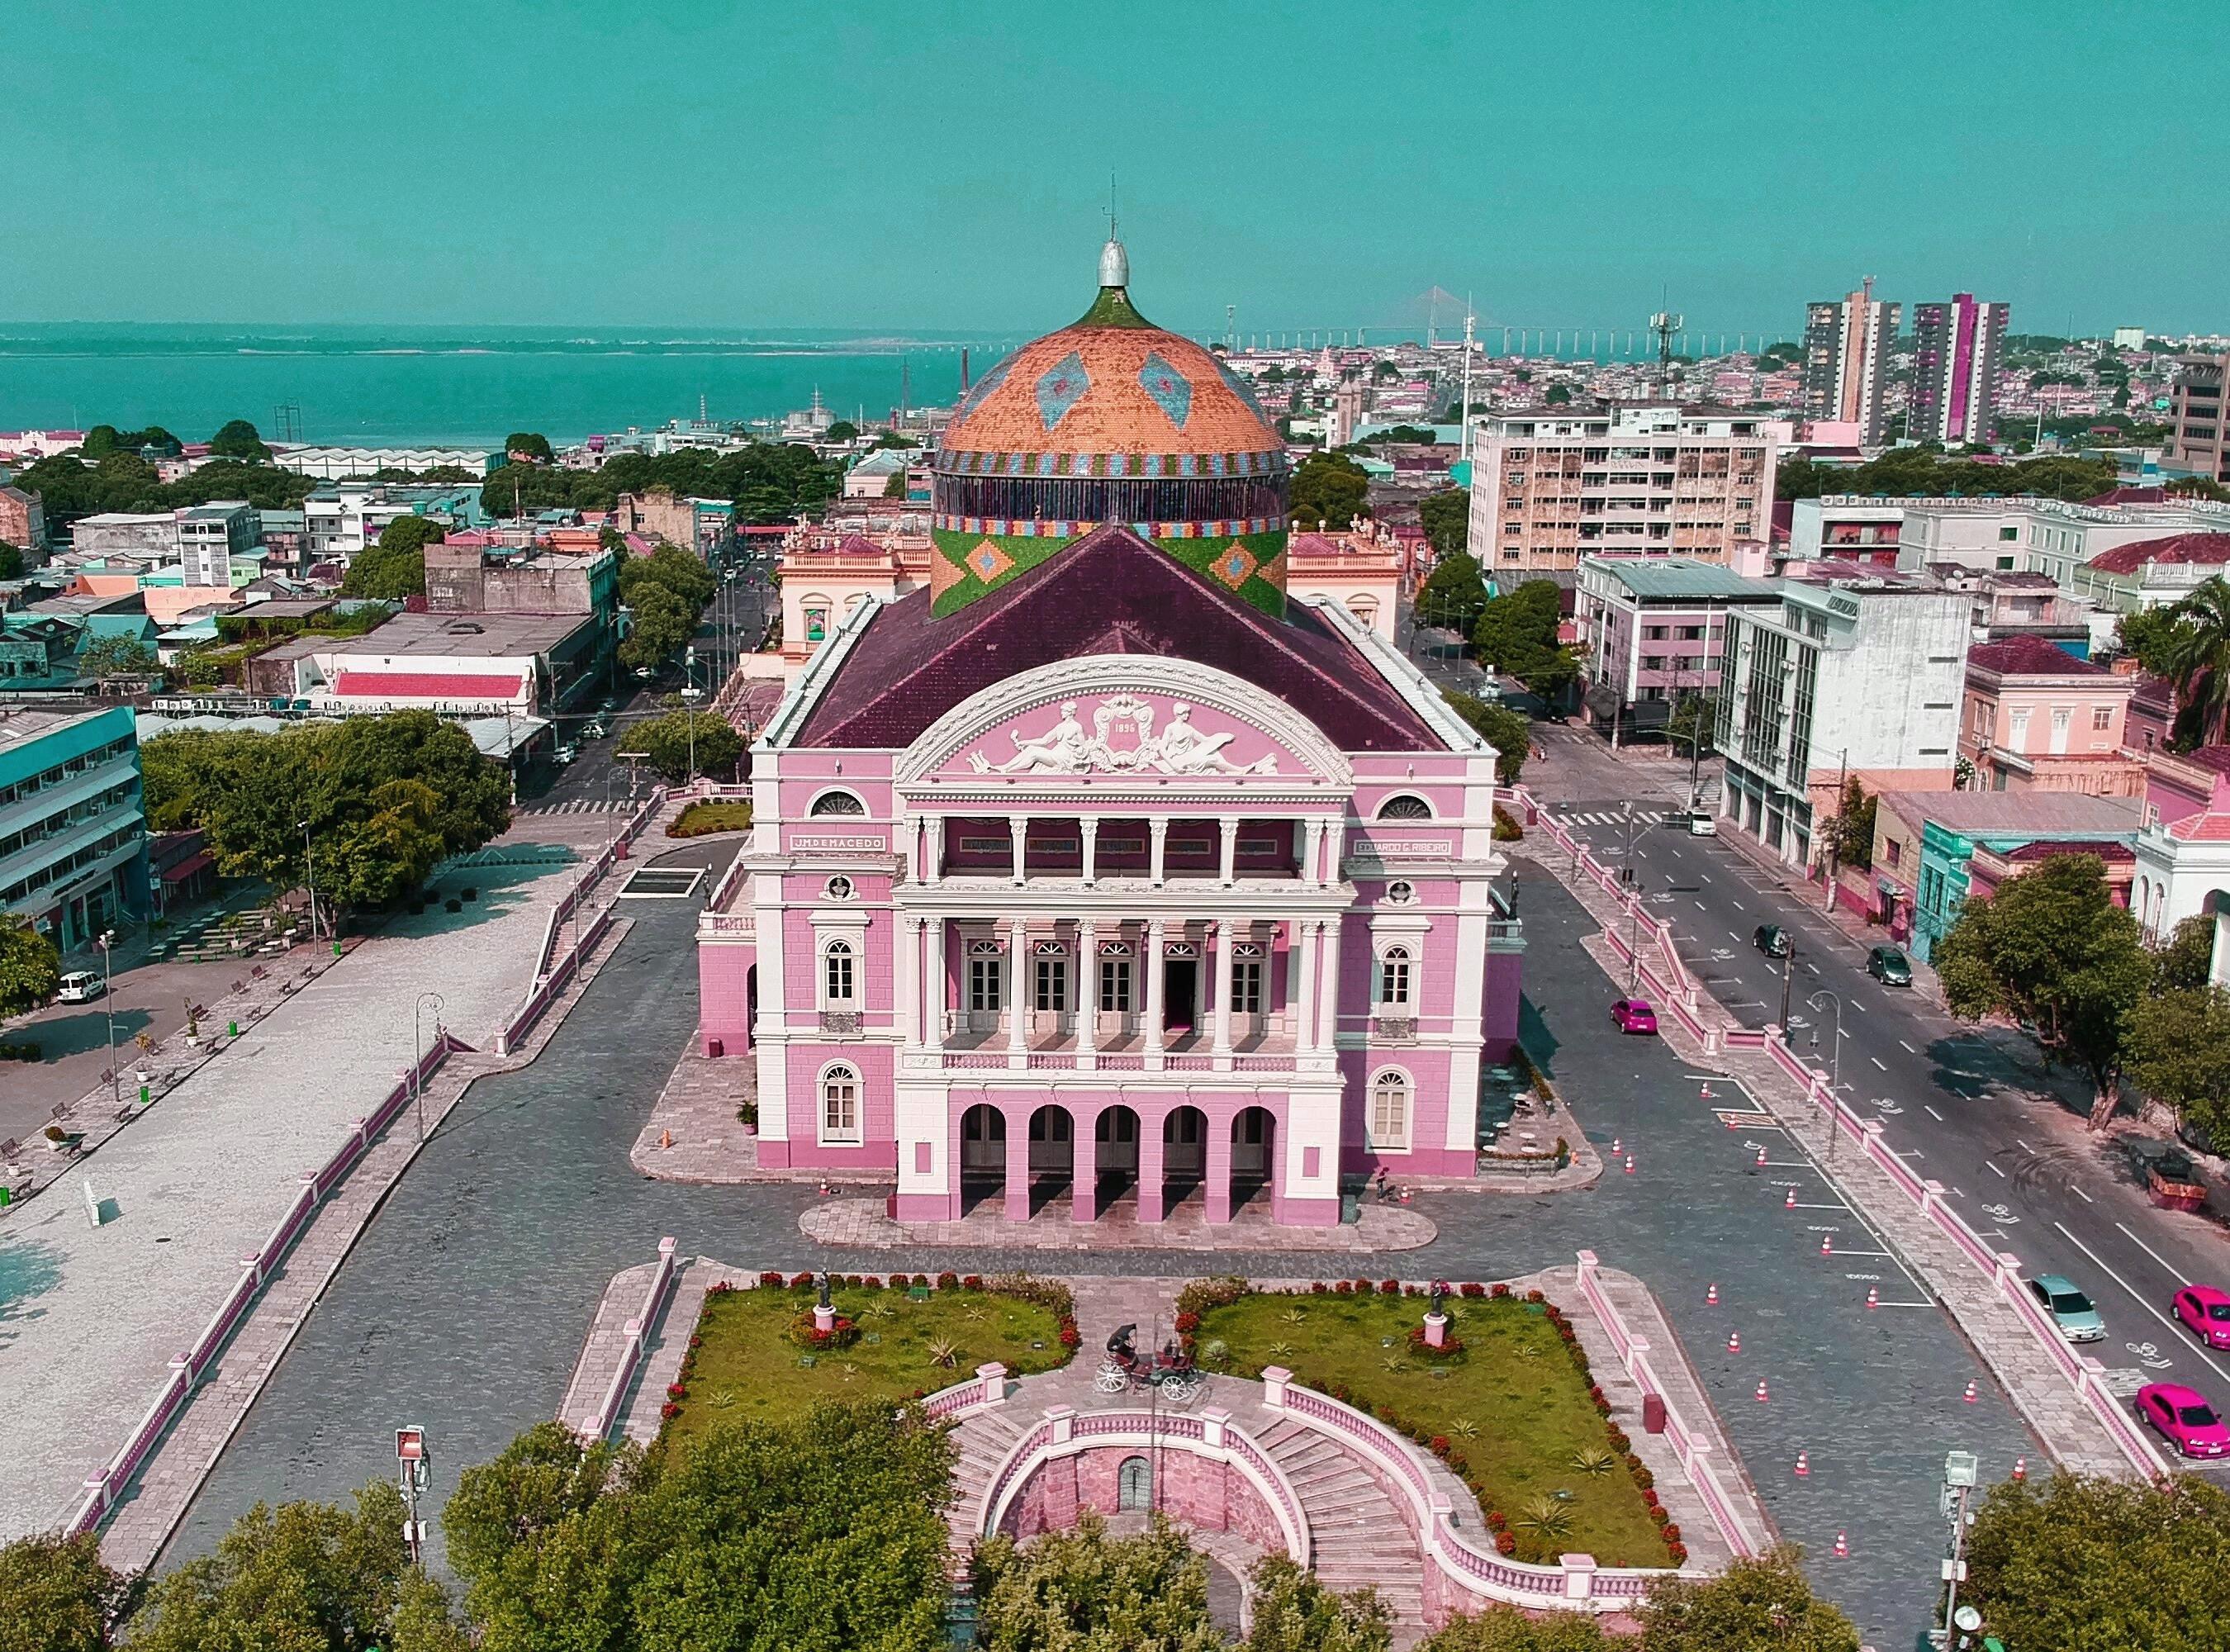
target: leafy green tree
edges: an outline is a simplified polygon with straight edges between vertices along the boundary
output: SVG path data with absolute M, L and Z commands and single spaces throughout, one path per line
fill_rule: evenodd
M 2155 953 L 2155 991 L 2162 992 L 2202 989 L 2210 984 L 2216 923 L 2211 915 L 2203 913 L 2187 918 L 2176 925 L 2167 943 Z
M 446 530 L 429 519 L 414 514 L 396 518 L 382 530 L 377 540 L 352 559 L 341 588 L 345 596 L 396 600 L 425 593 L 424 545 L 443 540 Z
M 641 722 L 622 743 L 624 752 L 640 754 L 670 783 L 682 783 L 694 776 L 730 776 L 744 749 L 742 739 L 723 716 L 711 712 L 680 711 Z
M 2117 649 L 2122 655 L 2135 659 L 2142 669 L 2153 675 L 2168 676 L 2171 670 L 2170 662 L 2192 628 L 2170 607 L 2155 607 L 2123 615 L 2117 624 Z
M 354 1510 L 308 1502 L 256 1506 L 237 1521 L 211 1554 L 189 1561 L 156 1583 L 130 1642 L 135 1652 L 213 1652 L 218 1649 L 300 1649 L 336 1652 L 371 1652 L 386 1640 L 408 1563 L 401 1533 L 405 1511 L 401 1494 L 391 1484 L 376 1481 L 357 1493 Z
M 1467 552 L 1459 550 L 1439 553 L 1432 571 L 1420 589 L 1415 605 L 1415 617 L 1419 623 L 1453 629 L 1467 637 L 1474 629 L 1488 601 L 1480 565 Z
M 1559 383 L 1550 386 L 1544 395 L 1544 404 L 1554 406 L 1569 404 L 1573 398 L 1573 393 L 1569 384 Z
M 1714 752 L 1718 706 L 1716 695 L 1691 692 L 1679 696 L 1667 720 L 1666 733 L 1668 742 L 1696 757 Z
M 623 597 L 629 600 L 648 584 L 662 585 L 695 608 L 701 609 L 717 591 L 719 580 L 693 553 L 669 544 L 661 543 L 648 558 L 631 558 L 620 570 L 619 582 Z
M 2227 1578 L 2230 1578 L 2230 1494 L 2191 1474 L 2150 1484 L 2060 1474 L 2046 1481 L 2001 1481 L 1982 1500 L 1967 1546 L 1969 1577 L 1963 1597 L 1984 1614 L 1986 1630 L 2011 1649 L 2052 1649 L 2053 1652 L 2195 1652 L 2223 1644 Z
M 67 1539 L 43 1535 L 23 1539 L 0 1547 L 0 1652 L 104 1652 L 111 1644 L 107 1623 L 124 1610 L 132 1591 L 126 1581 L 101 1560 L 97 1538 L 88 1535 Z
M 699 615 L 666 585 L 647 584 L 630 602 L 631 619 L 629 633 L 618 648 L 618 661 L 628 669 L 644 668 L 654 669 L 669 659 L 693 636 Z
M 463 1474 L 454 1504 L 467 1539 L 452 1552 L 480 1652 L 834 1652 L 855 1646 L 883 1652 L 933 1652 L 943 1645 L 947 1529 L 942 1516 L 954 1449 L 915 1413 L 869 1401 L 853 1406 L 824 1405 L 783 1423 L 725 1423 L 650 1465 L 629 1451 L 613 1458 L 560 1439 L 545 1424 L 531 1448 Z
M 1467 551 L 1468 521 L 1470 503 L 1467 490 L 1449 487 L 1427 495 L 1419 506 L 1421 524 L 1438 561 Z
M 1268 1555 L 1255 1563 L 1249 1574 L 1253 1592 L 1251 1627 L 1241 1644 L 1241 1652 L 1387 1652 L 1391 1644 L 1392 1616 L 1375 1591 L 1367 1588 L 1342 1593 L 1326 1588 L 1312 1573 L 1283 1555 Z
M 1878 812 L 1878 797 L 1866 793 L 1856 777 L 1847 777 L 1840 797 L 1837 814 L 1832 823 L 1832 841 L 1838 866 L 1870 870 Z
M 2109 897 L 2103 864 L 2095 855 L 2051 855 L 2031 871 L 2002 885 L 1987 900 L 1969 901 L 1932 956 L 1951 1013 L 1966 1021 L 2001 1014 L 2033 1027 L 2048 1062 L 2077 1067 L 2093 1084 L 2092 1129 L 2103 1128 L 2117 1107 L 2128 1016 L 2150 984 L 2154 963 L 2141 944 L 2137 920 Z
M 858 426 L 851 421 L 840 419 L 834 422 L 823 434 L 822 439 L 829 443 L 848 442 L 854 441 L 859 435 Z
M 14 914 L 0 913 L 0 1016 L 16 1015 L 41 1006 L 51 1000 L 60 984 L 59 956 L 52 942 L 35 929 L 29 920 Z
M 1417 1652 L 1616 1652 L 1621 1643 L 1606 1636 L 1592 1614 L 1557 1611 L 1535 1617 L 1513 1606 L 1494 1606 L 1475 1616 L 1459 1617 L 1422 1642 Z
M 2219 738 L 2230 725 L 2230 584 L 2219 575 L 2201 584 L 2171 610 L 2178 628 L 2170 634 L 2162 654 L 2165 674 L 2175 687 L 2178 701 L 2196 719 L 2196 732 L 2201 745 Z
M 2203 985 L 2148 992 L 2130 1010 L 2126 1036 L 2125 1076 L 2140 1093 L 2171 1109 L 2182 1125 L 2195 1128 L 2214 1140 L 2230 1139 L 2230 995 L 2217 986 Z
M 1291 520 L 1297 525 L 1312 528 L 1320 523 L 1329 529 L 1345 530 L 1357 517 L 1367 514 L 1368 474 L 1352 459 L 1342 454 L 1313 454 L 1303 461 L 1291 479 Z
M 271 457 L 270 451 L 262 441 L 255 426 L 248 421 L 235 419 L 227 423 L 210 439 L 208 446 L 211 457 L 239 459 L 260 464 L 267 463 Z
M 1497 782 L 1505 786 L 1517 784 L 1532 745 L 1532 720 L 1523 713 L 1460 692 L 1443 689 L 1443 696 L 1448 705 L 1497 751 Z
M 554 451 L 547 438 L 541 434 L 528 432 L 514 432 L 506 437 L 503 449 L 506 455 L 515 459 L 521 458 L 546 466 L 554 461 Z
M 1023 1547 L 1002 1536 L 978 1546 L 974 1567 L 980 1643 L 994 1652 L 1225 1652 L 1227 1642 L 1208 1617 L 1207 1562 L 1166 1520 L 1157 1514 L 1146 1533 L 1111 1539 L 1100 1517 L 1087 1511 L 1073 1530 L 1047 1533 Z
M 158 668 L 158 657 L 154 650 L 138 639 L 117 633 L 98 639 L 81 650 L 76 661 L 81 675 L 103 680 L 152 674 Z
M 0 580 L 11 580 L 21 577 L 26 566 L 25 554 L 21 548 L 4 541 L 0 541 Z
M 1706 1579 L 1678 1576 L 1655 1585 L 1638 1615 L 1643 1628 L 1640 1643 L 1649 1652 L 1859 1652 L 1860 1640 L 1855 1627 L 1834 1605 L 1814 1597 L 1799 1566 L 1799 1552 L 1784 1546 L 1757 1558 L 1735 1559 L 1721 1574 Z
M 151 425 L 134 431 L 121 431 L 113 425 L 99 423 L 88 430 L 79 451 L 83 459 L 96 461 L 118 452 L 137 455 L 144 449 L 151 449 L 168 457 L 180 454 L 184 446 L 177 436 L 160 425 Z
M 872 448 L 877 450 L 889 449 L 910 450 L 918 448 L 920 444 L 916 441 L 894 431 L 885 431 L 879 435 L 871 445 Z
M 1552 580 L 1532 580 L 1486 603 L 1473 633 L 1473 647 L 1480 661 L 1497 671 L 1516 678 L 1533 694 L 1551 700 L 1576 680 L 1579 664 L 1572 650 L 1556 641 L 1561 618 L 1561 594 Z
M 694 449 L 660 455 L 625 453 L 614 455 L 596 470 L 577 470 L 532 462 L 506 463 L 485 477 L 481 491 L 482 507 L 496 517 L 547 509 L 610 510 L 620 494 L 664 487 L 679 497 L 733 500 L 739 520 L 754 525 L 783 524 L 810 511 L 841 493 L 842 468 L 803 445 L 761 442 L 717 454 Z

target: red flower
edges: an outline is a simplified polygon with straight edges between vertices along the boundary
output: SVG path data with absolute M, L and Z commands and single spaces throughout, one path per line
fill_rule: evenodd
M 1436 1435 L 1430 1439 L 1430 1449 L 1438 1455 L 1445 1459 L 1449 1455 L 1450 1442 L 1447 1436 Z
M 1200 1317 L 1196 1313 L 1181 1312 L 1175 1318 L 1175 1329 L 1180 1334 L 1189 1334 L 1197 1332 L 1201 1322 Z
M 670 1401 L 661 1406 L 660 1414 L 662 1419 L 670 1420 L 680 1414 L 680 1408 L 679 1404 Z
M 1689 1552 L 1684 1543 L 1678 1541 L 1672 1541 L 1667 1544 L 1667 1554 L 1675 1566 L 1685 1565 L 1689 1557 Z
M 1378 1287 L 1379 1293 L 1385 1295 L 1398 1295 L 1401 1292 L 1401 1287 L 1398 1281 L 1390 1279 L 1381 1281 Z
M 1466 1281 L 1460 1287 L 1460 1294 L 1464 1298 L 1475 1299 L 1482 1297 L 1486 1293 L 1485 1287 L 1477 1281 Z
M 1492 1510 L 1486 1515 L 1486 1522 L 1491 1529 L 1498 1533 L 1506 1530 L 1508 1523 L 1506 1516 L 1498 1510 Z
M 785 1283 L 784 1276 L 779 1271 L 767 1270 L 759 1274 L 759 1283 L 764 1287 L 779 1287 Z M 724 1282 L 712 1287 L 716 1289 L 726 1288 Z
M 1668 1544 L 1678 1544 L 1681 1538 L 1680 1528 L 1677 1524 L 1667 1522 L 1661 1529 L 1661 1534 Z
M 1510 1286 L 1505 1282 L 1496 1282 L 1491 1287 L 1490 1295 L 1495 1298 L 1507 1298 L 1511 1294 Z
M 801 1272 L 793 1275 L 790 1281 L 790 1288 L 801 1288 L 811 1287 L 814 1282 L 814 1276 L 809 1272 Z
M 1505 1557 L 1514 1556 L 1517 1546 L 1515 1536 L 1505 1530 L 1497 1533 L 1494 1544 L 1498 1553 Z

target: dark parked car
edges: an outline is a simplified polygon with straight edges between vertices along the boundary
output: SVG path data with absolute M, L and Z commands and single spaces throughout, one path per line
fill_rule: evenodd
M 1760 925 L 1754 932 L 1753 940 L 1757 949 L 1771 958 L 1788 957 L 1793 952 L 1793 941 L 1788 932 L 1779 925 Z
M 1876 946 L 1869 952 L 1866 968 L 1868 972 L 1885 985 L 1911 987 L 1913 979 L 1910 964 L 1901 951 L 1894 946 Z

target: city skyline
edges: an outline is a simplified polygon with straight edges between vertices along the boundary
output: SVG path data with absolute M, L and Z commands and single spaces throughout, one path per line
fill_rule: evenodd
M 968 330 L 1047 326 L 1103 231 L 1110 171 L 1150 316 L 1189 333 L 1219 330 L 1228 304 L 1246 330 L 1421 325 L 1413 299 L 1435 285 L 1472 297 L 1485 326 L 1637 326 L 1663 297 L 1710 331 L 1797 331 L 1807 302 L 1874 275 L 1878 292 L 1905 301 L 1970 290 L 2011 302 L 2028 331 L 2215 331 L 2225 319 L 2207 279 L 2230 233 L 2190 218 L 2179 180 L 2169 100 L 2117 109 L 2111 175 L 2081 124 L 2040 118 L 2124 70 L 2141 84 L 2165 38 L 2195 58 L 2230 43 L 2230 22 L 2185 5 L 2071 54 L 2063 6 L 1989 23 L 1895 4 L 1831 29 L 1787 20 L 1715 27 L 1714 6 L 1650 16 L 1576 51 L 1567 23 L 1545 6 L 1452 12 L 1357 31 L 1324 6 L 1296 6 L 1274 36 L 1151 7 L 1131 16 L 1140 50 L 1112 52 L 1091 18 L 977 19 L 932 7 L 907 23 L 744 23 L 699 5 L 631 15 L 461 16 L 404 0 L 332 35 L 240 4 L 205 8 L 190 40 L 143 30 L 126 7 L 39 3 L 11 31 L 18 91 L 0 121 L 17 174 L 16 199 L 54 254 L 0 274 L 0 317 L 10 321 L 871 326 Z M 1886 61 L 1879 43 L 1924 27 L 1942 48 Z M 1864 154 L 1851 148 L 1852 120 L 1887 103 L 1911 118 L 1868 125 Z M 2163 261 L 2152 250 L 2171 223 L 2185 257 Z M 846 110 L 877 109 L 873 131 L 848 132 Z

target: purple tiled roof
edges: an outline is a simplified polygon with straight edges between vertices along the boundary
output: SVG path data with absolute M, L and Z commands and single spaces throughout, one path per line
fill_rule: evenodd
M 1442 741 L 1367 660 L 1303 606 L 1296 605 L 1283 620 L 1271 616 L 1119 526 L 1109 525 L 952 615 L 932 617 L 929 590 L 918 590 L 878 610 L 808 716 L 795 742 L 807 747 L 894 748 L 908 745 L 951 707 L 986 687 L 1040 666 L 1095 653 L 1185 658 L 1228 672 L 1285 700 L 1344 752 L 1446 750 Z

